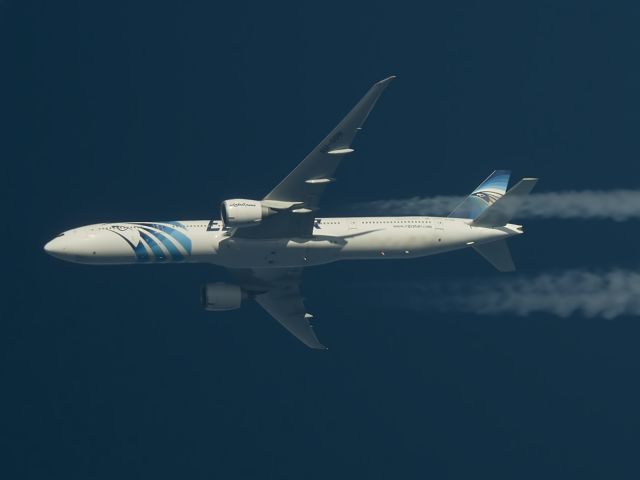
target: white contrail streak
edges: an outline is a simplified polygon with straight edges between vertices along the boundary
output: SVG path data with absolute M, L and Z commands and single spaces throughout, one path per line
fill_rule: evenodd
M 539 193 L 528 196 L 518 210 L 516 219 L 606 219 L 621 221 L 636 219 L 640 219 L 640 190 L 628 190 L 620 189 L 607 191 L 589 190 Z M 398 215 L 447 215 L 459 204 L 462 198 L 455 196 L 436 196 L 434 197 L 417 197 L 402 199 L 373 201 L 356 205 L 353 209 L 365 210 L 379 214 Z
M 483 315 L 512 314 L 524 316 L 536 313 L 544 313 L 562 317 L 574 315 L 611 319 L 621 316 L 640 316 L 640 272 L 631 270 L 615 269 L 604 272 L 577 270 L 541 274 L 534 276 L 516 276 L 510 275 L 495 279 L 435 282 L 431 283 L 377 284 L 373 287 L 387 293 L 375 298 L 385 298 L 396 306 L 406 306 L 417 311 L 432 310 L 468 312 Z

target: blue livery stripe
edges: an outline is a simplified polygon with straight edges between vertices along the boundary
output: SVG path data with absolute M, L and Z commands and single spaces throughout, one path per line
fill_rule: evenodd
M 135 224 L 137 225 L 154 228 L 167 234 L 174 238 L 185 250 L 190 256 L 192 248 L 192 243 L 190 238 L 175 227 L 184 228 L 183 224 L 179 222 L 141 222 Z
M 143 262 L 149 261 L 150 260 L 149 255 L 146 249 L 142 240 L 134 247 L 134 252 L 138 261 Z
M 184 259 L 182 254 L 173 242 L 168 236 L 163 233 L 152 231 L 152 230 L 140 227 L 142 232 L 143 229 L 149 236 L 153 236 L 156 240 L 160 240 L 162 244 L 169 252 L 173 260 L 179 261 Z
M 153 254 L 154 254 L 155 260 L 160 261 L 165 261 L 167 258 L 165 254 L 155 239 L 149 235 L 141 229 L 139 231 L 141 236 L 147 243 L 150 247 Z
M 138 244 L 134 246 L 132 242 L 119 232 L 113 230 L 109 230 L 113 233 L 117 235 L 125 241 L 132 249 L 136 257 L 139 262 L 144 262 L 149 260 L 149 256 L 141 239 Z

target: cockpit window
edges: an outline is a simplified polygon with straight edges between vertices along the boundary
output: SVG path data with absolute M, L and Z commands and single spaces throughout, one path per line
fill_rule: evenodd
M 61 233 L 56 236 L 59 237 L 66 235 L 65 234 L 65 233 Z

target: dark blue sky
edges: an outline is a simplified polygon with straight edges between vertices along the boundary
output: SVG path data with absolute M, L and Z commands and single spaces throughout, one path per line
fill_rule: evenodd
M 640 325 L 638 318 L 600 319 L 419 313 L 381 306 L 350 286 L 364 280 L 429 280 L 499 275 L 469 250 L 412 262 L 344 263 L 309 270 L 304 287 L 327 352 L 307 351 L 255 305 L 219 316 L 201 311 L 198 298 L 200 284 L 228 278 L 222 269 L 205 265 L 175 266 L 88 267 L 64 263 L 44 255 L 41 245 L 63 229 L 103 221 L 215 217 L 221 200 L 234 197 L 261 198 L 308 153 L 376 80 L 397 73 L 357 141 L 356 150 L 325 197 L 325 213 L 344 213 L 344 205 L 363 200 L 469 192 L 493 169 L 510 168 L 516 176 L 540 176 L 539 191 L 638 187 L 640 148 L 640 9 L 635 2 L 542 1 L 520 2 L 446 2 L 420 6 L 399 2 L 144 2 L 3 1 L 0 6 L 2 58 L 2 154 L 5 213 L 1 367 L 0 464 L 4 478 L 309 478 L 638 478 Z M 637 223 L 528 221 L 527 234 L 511 243 L 521 273 L 581 267 L 637 267 Z

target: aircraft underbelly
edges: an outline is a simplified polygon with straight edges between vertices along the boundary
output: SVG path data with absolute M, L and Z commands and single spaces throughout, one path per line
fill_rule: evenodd
M 300 267 L 330 263 L 337 260 L 340 245 L 332 240 L 298 239 L 263 239 L 259 240 L 247 239 L 235 239 L 231 237 L 219 242 L 215 262 L 221 265 L 233 268 L 275 268 Z
M 411 229 L 400 228 L 369 232 L 362 235 L 348 238 L 346 244 L 341 253 L 341 258 L 348 259 L 361 258 L 365 259 L 380 258 L 401 258 L 426 255 L 434 245 L 435 237 L 433 229 Z
M 471 228 L 468 224 L 449 222 L 447 224 L 435 222 L 434 226 L 429 228 L 409 227 L 405 226 L 375 230 L 353 230 L 328 233 L 310 238 L 252 239 L 225 237 L 218 242 L 212 257 L 214 263 L 231 268 L 281 268 L 302 267 L 325 264 L 341 260 L 413 258 L 435 254 L 467 247 L 477 241 L 482 242 L 503 234 L 495 229 Z
M 350 238 L 346 238 L 347 242 L 340 254 L 340 259 L 380 259 L 409 258 L 430 255 L 467 247 L 476 242 L 491 240 L 504 235 L 503 233 L 492 229 L 472 228 L 467 224 L 459 222 L 443 222 L 435 221 L 433 228 L 414 228 L 405 226 L 364 233 L 360 236 L 355 235 Z

